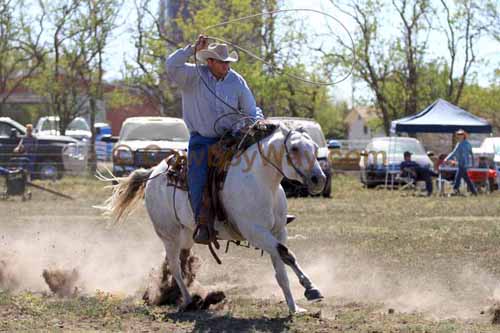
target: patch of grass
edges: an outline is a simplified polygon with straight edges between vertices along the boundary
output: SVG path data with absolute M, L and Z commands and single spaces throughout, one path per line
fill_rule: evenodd
M 490 324 L 490 315 L 479 315 L 482 308 L 491 305 L 500 274 L 500 205 L 496 204 L 500 196 L 497 192 L 488 196 L 451 198 L 406 196 L 397 191 L 363 189 L 356 178 L 348 176 L 335 176 L 333 187 L 333 198 L 305 198 L 289 200 L 289 210 L 299 218 L 289 226 L 289 246 L 305 269 L 322 289 L 326 297 L 322 303 L 306 303 L 296 277 L 289 273 L 290 282 L 300 305 L 310 310 L 307 315 L 290 317 L 267 255 L 262 258 L 259 251 L 231 246 L 229 253 L 222 255 L 223 269 L 216 269 L 212 259 L 204 247 L 195 248 L 204 262 L 198 277 L 201 284 L 225 290 L 229 300 L 217 310 L 178 314 L 176 307 L 152 307 L 144 305 L 142 300 L 120 297 L 103 291 L 66 299 L 26 292 L 15 294 L 0 291 L 0 330 L 93 331 L 159 331 L 330 332 L 446 332 L 467 331 L 496 332 L 499 328 Z M 94 178 L 64 178 L 59 182 L 39 182 L 44 186 L 75 196 L 77 200 L 67 201 L 39 191 L 34 192 L 32 201 L 13 200 L 1 202 L 0 237 L 8 238 L 15 234 L 26 243 L 38 239 L 31 231 L 33 225 L 53 226 L 77 239 L 81 238 L 92 247 L 97 234 L 111 244 L 117 244 L 126 236 L 131 255 L 144 249 L 144 245 L 158 242 L 144 209 L 139 209 L 126 224 L 111 230 L 102 226 L 106 220 L 91 206 L 102 202 L 110 192 Z M 88 236 L 81 235 L 79 230 L 88 231 L 85 225 L 91 226 Z M 468 310 L 462 317 L 461 310 Z

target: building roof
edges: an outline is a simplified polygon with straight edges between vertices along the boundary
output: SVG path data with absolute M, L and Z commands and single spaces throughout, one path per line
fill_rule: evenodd
M 363 107 L 356 107 L 352 109 L 346 117 L 345 121 L 349 124 L 353 123 L 355 121 L 360 117 L 362 119 L 366 122 L 370 121 L 370 120 L 379 118 L 379 117 L 375 108 L 373 107 L 365 106 Z

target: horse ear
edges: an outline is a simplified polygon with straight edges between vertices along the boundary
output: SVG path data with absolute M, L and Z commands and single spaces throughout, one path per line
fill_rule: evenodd
M 280 127 L 280 124 L 268 122 L 261 122 L 260 125 L 261 125 L 260 129 L 265 132 L 270 134 L 271 133 L 272 133 Z

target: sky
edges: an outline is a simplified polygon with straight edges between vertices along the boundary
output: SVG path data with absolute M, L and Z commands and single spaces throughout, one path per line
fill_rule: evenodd
M 124 66 L 123 64 L 125 59 L 132 60 L 134 55 L 133 40 L 130 30 L 133 26 L 135 19 L 135 11 L 131 1 L 125 1 L 121 11 L 120 22 L 120 26 L 115 33 L 113 38 L 108 47 L 108 57 L 106 60 L 108 70 L 106 76 L 107 79 L 119 79 Z M 486 63 L 479 63 L 474 66 L 473 70 L 478 72 L 477 79 L 478 83 L 484 86 L 488 85 L 491 81 L 493 76 L 493 68 L 500 68 L 500 43 L 492 41 L 492 38 L 483 38 L 480 42 L 477 56 L 485 59 Z M 306 1 L 292 0 L 288 0 L 286 4 L 285 8 L 291 8 L 312 9 L 324 11 L 333 16 L 344 24 L 352 35 L 354 31 L 355 24 L 346 16 L 341 13 L 327 0 L 310 0 Z M 334 98 L 344 100 L 351 102 L 353 80 L 349 79 L 341 83 L 331 86 L 330 90 Z M 324 27 L 326 21 L 333 22 L 332 27 L 337 27 L 341 31 L 343 27 L 329 19 L 316 14 L 310 14 L 302 12 L 297 12 L 298 15 L 311 16 L 308 20 L 311 30 L 318 32 L 326 31 Z M 431 34 L 429 38 L 430 45 L 429 54 L 430 57 L 443 56 L 447 55 L 446 41 L 439 39 L 437 34 Z M 370 97 L 370 92 L 363 83 L 356 82 L 355 97 Z M 331 81 L 336 81 L 338 77 L 332 77 Z M 341 32 L 344 38 L 347 38 L 345 33 Z

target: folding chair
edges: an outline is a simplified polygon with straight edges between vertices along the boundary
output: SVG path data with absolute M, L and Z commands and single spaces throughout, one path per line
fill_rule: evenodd
M 454 174 L 457 170 L 457 167 L 440 166 L 438 170 L 439 175 L 436 181 L 437 183 L 438 195 L 441 196 L 446 196 L 444 197 L 450 196 L 453 192 Z
M 396 182 L 399 186 L 399 190 L 401 191 L 408 190 L 416 190 L 416 182 L 414 178 L 409 176 L 403 176 L 400 175 L 396 176 Z

